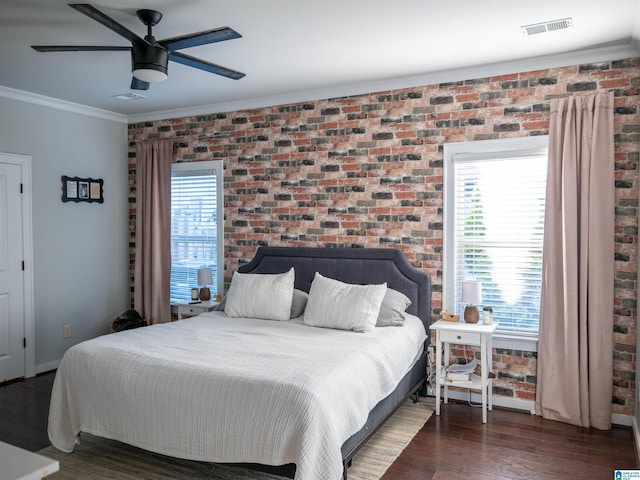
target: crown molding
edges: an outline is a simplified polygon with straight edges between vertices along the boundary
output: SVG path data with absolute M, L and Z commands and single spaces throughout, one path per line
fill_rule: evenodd
M 616 60 L 637 57 L 640 52 L 631 44 L 620 45 L 583 50 L 511 61 L 480 65 L 423 74 L 393 78 L 380 81 L 352 84 L 328 89 L 308 90 L 281 95 L 255 98 L 204 105 L 129 115 L 129 123 L 134 123 L 244 110 L 333 98 L 364 94 L 368 93 L 415 87 L 499 75 L 572 65 Z
M 409 76 L 396 77 L 379 81 L 357 83 L 324 89 L 305 90 L 279 95 L 242 99 L 226 102 L 127 115 L 2 86 L 0 86 L 0 97 L 7 98 L 95 117 L 125 123 L 134 123 L 244 110 L 260 108 L 333 98 L 422 86 L 543 69 L 637 57 L 640 53 L 639 42 L 634 38 L 629 44 L 597 48 L 490 64 L 479 65 Z
M 24 91 L 7 87 L 0 86 L 0 97 L 2 97 L 24 102 L 75 113 L 123 123 L 128 123 L 128 119 L 126 115 L 121 114 L 88 106 L 54 98 Z

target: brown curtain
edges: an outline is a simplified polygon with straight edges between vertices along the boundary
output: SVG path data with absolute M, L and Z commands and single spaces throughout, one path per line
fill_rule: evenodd
M 171 267 L 170 244 L 170 227 L 172 139 L 142 141 L 137 145 L 136 178 L 136 235 L 134 279 L 134 307 L 144 318 L 150 318 L 152 323 L 162 323 L 171 321 L 170 300 L 170 275 Z
M 538 352 L 536 412 L 543 417 L 585 427 L 611 429 L 612 370 L 613 366 L 614 255 L 614 167 L 613 92 L 551 100 L 549 152 L 544 233 L 540 327 Z

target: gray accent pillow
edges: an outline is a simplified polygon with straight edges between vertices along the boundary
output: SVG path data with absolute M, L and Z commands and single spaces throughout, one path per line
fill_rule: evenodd
M 382 302 L 376 323 L 376 327 L 395 326 L 402 326 L 404 323 L 407 315 L 406 310 L 412 303 L 409 298 L 399 291 L 388 288 Z
M 225 310 L 226 300 L 226 294 L 221 301 L 217 306 L 215 306 L 213 310 L 219 311 L 223 311 Z
M 308 299 L 309 295 L 305 292 L 298 289 L 294 289 L 292 302 L 291 309 L 291 319 L 296 318 L 302 315 L 305 309 Z

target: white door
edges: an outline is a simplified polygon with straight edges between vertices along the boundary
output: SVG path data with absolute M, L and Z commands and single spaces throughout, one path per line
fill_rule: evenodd
M 25 336 L 24 305 L 23 237 L 21 187 L 21 168 L 20 164 L 2 163 L 0 157 L 0 382 L 25 376 L 25 355 L 24 340 Z

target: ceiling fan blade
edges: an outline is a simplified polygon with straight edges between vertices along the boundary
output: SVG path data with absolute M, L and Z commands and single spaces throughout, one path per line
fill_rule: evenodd
M 133 90 L 148 90 L 150 85 L 149 82 L 147 82 L 137 79 L 136 77 L 132 77 L 131 86 L 129 87 Z
M 89 4 L 69 4 L 69 6 L 73 8 L 105 26 L 128 40 L 135 45 L 149 45 L 149 42 L 140 37 L 128 29 Z
M 243 37 L 239 33 L 232 29 L 226 26 L 211 30 L 194 33 L 162 40 L 158 42 L 170 51 L 193 47 Z
M 32 46 L 30 47 L 39 52 L 54 52 L 77 51 L 130 51 L 132 47 L 108 46 Z
M 169 52 L 169 59 L 178 63 L 223 76 L 236 80 L 245 77 L 244 73 L 240 72 L 193 57 L 177 52 Z

